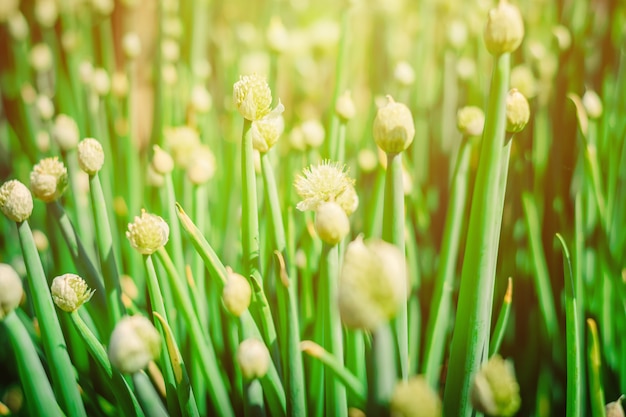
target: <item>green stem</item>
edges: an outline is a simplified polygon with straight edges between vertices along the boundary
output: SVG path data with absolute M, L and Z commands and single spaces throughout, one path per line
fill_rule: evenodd
M 510 65 L 510 53 L 495 57 L 489 100 L 480 158 L 472 201 L 456 318 L 455 327 L 452 338 L 448 377 L 444 393 L 444 415 L 465 417 L 471 415 L 472 409 L 469 399 L 469 392 L 471 377 L 478 369 L 487 351 L 491 321 L 493 293 L 497 255 L 497 243 L 499 238 L 496 234 L 502 214 L 500 198 L 505 198 L 500 193 L 500 174 L 504 147 L 506 96 L 509 87 Z
M 393 335 L 389 324 L 385 323 L 375 330 L 372 336 L 372 348 L 367 369 L 368 373 L 368 384 L 367 415 L 385 417 L 389 416 L 389 406 L 391 398 L 396 382 L 396 377 L 395 352 Z
M 70 417 L 86 417 L 86 412 L 78 388 L 74 368 L 70 360 L 67 348 L 53 303 L 49 287 L 28 222 L 26 221 L 17 224 L 20 243 L 27 271 L 28 285 L 36 315 L 39 323 L 44 351 L 49 364 L 54 388 L 62 409 Z
M 513 286 L 512 285 L 512 279 L 509 276 L 507 288 L 499 315 L 494 330 L 489 349 L 489 357 L 491 357 L 498 352 L 506 330 L 506 325 L 507 325 L 511 307 Z
M 163 406 L 160 398 L 148 376 L 146 375 L 144 371 L 140 371 L 132 375 L 132 377 L 136 391 L 138 400 L 146 416 L 155 417 L 169 417 L 169 415 Z
M 242 232 L 243 262 L 245 275 L 249 277 L 253 275 L 260 275 L 258 212 L 257 199 L 256 179 L 254 167 L 254 160 L 252 138 L 250 134 L 251 122 L 245 118 L 242 133 L 242 158 L 241 172 L 243 193 L 242 200 Z
M 31 415 L 59 417 L 64 415 L 57 403 L 46 373 L 40 360 L 35 347 L 31 338 L 23 324 L 15 312 L 10 312 L 1 323 L 4 323 L 14 352 L 20 378 L 20 382 L 25 396 L 27 408 Z
M 402 172 L 402 159 L 401 154 L 387 154 L 387 169 L 385 181 L 384 215 L 383 218 L 383 239 L 398 246 L 404 258 L 405 254 L 404 225 L 405 216 L 404 203 L 404 194 Z M 409 368 L 408 333 L 408 326 L 407 319 L 408 315 L 407 304 L 407 294 L 406 291 L 402 298 L 403 301 L 394 321 L 399 355 L 401 373 L 403 380 L 407 380 Z
M 589 394 L 592 413 L 592 417 L 605 417 L 605 398 L 602 383 L 601 355 L 597 324 L 593 319 L 587 318 L 588 336 L 588 354 L 587 361 L 589 373 Z

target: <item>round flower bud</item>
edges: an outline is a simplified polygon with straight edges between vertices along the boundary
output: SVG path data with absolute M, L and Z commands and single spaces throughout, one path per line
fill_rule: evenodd
M 191 157 L 187 167 L 187 176 L 193 184 L 198 185 L 208 182 L 213 177 L 216 167 L 215 157 L 207 145 L 201 145 Z
M 346 326 L 370 330 L 374 330 L 379 326 L 394 317 L 406 296 L 408 282 L 405 270 L 405 257 L 395 245 L 379 240 L 374 240 L 364 243 L 361 236 L 348 245 L 344 258 L 342 269 L 339 279 L 338 300 L 342 321 Z
M 178 79 L 178 71 L 175 65 L 170 63 L 166 63 L 162 68 L 162 75 L 163 81 L 167 86 L 172 87 L 177 83 Z
M 395 387 L 392 396 L 390 405 L 391 413 L 394 417 L 440 417 L 442 413 L 441 401 L 437 394 L 429 385 L 423 376 L 415 376 L 410 378 L 407 382 L 399 382 Z
M 320 147 L 323 143 L 325 136 L 325 132 L 324 128 L 322 124 L 319 120 L 315 119 L 311 119 L 306 121 L 301 124 L 300 128 L 302 132 L 304 142 L 311 148 L 316 148 Z
M 360 150 L 357 157 L 358 161 L 358 165 L 361 170 L 366 173 L 369 173 L 375 170 L 378 164 L 378 158 L 376 152 L 367 148 L 365 148 Z
M 289 42 L 290 38 L 287 30 L 278 16 L 273 16 L 270 21 L 270 23 L 266 35 L 267 41 L 269 48 L 272 52 L 280 54 L 286 51 L 289 46 Z
M 264 78 L 256 74 L 241 76 L 239 81 L 234 84 L 233 94 L 233 98 L 235 106 L 242 116 L 246 119 L 252 121 L 260 119 L 269 113 L 272 100 L 272 94 L 269 86 Z
M 148 319 L 142 316 L 129 316 L 121 319 L 115 327 L 111 335 L 108 350 L 108 356 L 111 364 L 121 372 L 130 374 L 135 373 L 143 369 L 153 360 L 159 356 L 161 347 L 161 342 L 159 332 Z
M 90 85 L 92 80 L 94 69 L 92 63 L 88 61 L 82 61 L 79 65 L 78 71 L 80 80 L 84 85 Z
M 561 51 L 567 51 L 571 45 L 572 41 L 571 34 L 569 30 L 566 26 L 558 25 L 552 28 L 552 33 L 556 40 L 558 46 Z
M 516 50 L 522 42 L 524 35 L 524 23 L 519 9 L 515 6 L 510 4 L 505 0 L 501 0 L 497 6 L 489 11 L 487 21 L 484 32 L 484 41 L 489 52 L 493 55 L 499 55 L 512 52 Z
M 9 32 L 12 38 L 16 41 L 22 41 L 26 39 L 29 33 L 29 28 L 28 23 L 24 15 L 21 12 L 17 11 L 10 16 L 7 22 Z M 0 16 L 0 21 L 2 20 Z
M 356 108 L 353 100 L 352 99 L 350 91 L 345 91 L 342 95 L 338 97 L 335 107 L 335 111 L 337 115 L 344 123 L 351 119 L 355 116 L 356 112 Z
M 251 287 L 247 279 L 241 275 L 228 270 L 228 276 L 227 281 L 223 288 L 222 296 L 222 300 L 226 309 L 232 314 L 237 317 L 241 316 L 247 309 L 251 303 L 252 291 Z
M 316 211 L 322 203 L 326 202 L 333 201 L 340 205 L 347 215 L 351 214 L 358 208 L 358 197 L 354 188 L 354 180 L 348 176 L 341 164 L 325 161 L 321 164 L 305 168 L 303 175 L 299 175 L 294 182 L 297 194 L 303 199 L 297 204 L 296 208 L 301 211 L 305 211 L 309 210 Z
M 460 80 L 465 81 L 469 81 L 473 79 L 476 73 L 476 65 L 475 61 L 471 58 L 467 57 L 461 57 L 458 61 L 456 67 L 456 73 Z
M 174 161 L 172 157 L 165 151 L 157 145 L 153 146 L 154 153 L 153 158 L 151 164 L 153 169 L 158 173 L 162 175 L 168 174 L 172 172 L 174 168 Z
M 284 106 L 279 102 L 278 106 L 268 114 L 261 119 L 253 121 L 252 124 L 250 133 L 252 137 L 253 146 L 259 153 L 266 153 L 278 141 L 284 130 L 284 120 L 282 114 L 284 110 Z
M 510 133 L 516 133 L 521 131 L 525 127 L 529 120 L 530 116 L 530 109 L 529 104 L 525 96 L 516 89 L 511 89 L 508 94 L 506 100 L 506 115 L 507 123 L 506 130 Z
M 183 27 L 181 19 L 175 16 L 166 16 L 163 23 L 163 36 L 166 37 L 176 39 L 180 39 L 183 34 Z
M 57 276 L 53 281 L 51 287 L 51 293 L 54 303 L 62 310 L 68 312 L 72 312 L 78 309 L 86 302 L 90 300 L 95 290 L 91 290 L 83 279 L 79 276 L 74 274 L 69 273 L 61 276 Z
M 0 210 L 11 220 L 17 222 L 22 222 L 26 220 L 31 216 L 33 208 L 33 201 L 31 193 L 26 186 L 17 180 L 11 180 L 4 183 L 0 188 Z
M 623 410 L 622 402 L 624 398 L 624 395 L 621 395 L 616 401 L 608 403 L 605 407 L 606 417 L 625 417 L 624 408 Z
M 53 117 L 54 113 L 54 104 L 50 98 L 44 95 L 39 95 L 36 100 L 35 104 L 40 117 L 42 120 L 47 121 Z
M 474 377 L 472 383 L 470 390 L 470 397 L 473 407 L 478 411 L 490 415 L 507 417 L 512 416 L 518 411 L 521 402 L 519 394 L 519 386 L 516 380 L 513 366 L 511 362 L 505 360 L 498 355 L 495 355 L 487 361 Z
M 169 226 L 162 218 L 156 215 L 147 213 L 145 210 L 142 210 L 141 216 L 136 216 L 133 223 L 129 223 L 126 235 L 130 242 L 131 246 L 143 255 L 150 255 L 162 247 L 167 243 L 169 235 Z
M 415 81 L 415 72 L 412 66 L 408 62 L 404 61 L 399 61 L 396 65 L 394 69 L 394 79 L 401 85 L 407 87 L 412 85 Z
M 30 175 L 31 191 L 35 197 L 47 203 L 58 200 L 62 195 L 66 189 L 68 184 L 68 177 L 67 170 L 63 163 L 56 157 L 49 157 L 42 160 L 37 164 L 33 168 Z
M 180 56 L 180 48 L 179 44 L 176 40 L 172 39 L 166 39 L 162 41 L 161 47 L 162 55 L 164 60 L 171 63 L 174 63 L 178 61 Z
M 205 81 L 209 78 L 212 72 L 212 68 L 210 62 L 205 59 L 200 59 L 193 63 L 192 67 L 192 71 L 195 77 L 200 80 Z
M 348 217 L 344 210 L 336 202 L 327 202 L 320 205 L 316 211 L 315 224 L 315 229 L 321 240 L 330 245 L 336 245 L 350 232 L 350 225 Z
M 118 71 L 114 73 L 111 81 L 111 91 L 114 96 L 119 98 L 123 98 L 127 96 L 129 88 L 129 81 L 126 73 Z
M 52 136 L 54 140 L 61 149 L 62 151 L 66 152 L 76 147 L 79 141 L 79 130 L 76 121 L 72 118 L 64 114 L 58 114 L 55 119 L 54 125 L 52 128 Z
M 589 118 L 594 119 L 598 119 L 602 115 L 603 109 L 602 101 L 596 92 L 592 90 L 587 90 L 582 98 L 582 103 Z
M 108 74 L 106 70 L 102 68 L 98 68 L 93 71 L 91 82 L 92 87 L 95 93 L 100 96 L 104 96 L 108 94 L 110 90 L 110 79 Z
M 162 187 L 165 183 L 165 178 L 161 173 L 156 172 L 152 164 L 148 164 L 146 171 L 146 185 L 153 187 Z
M 75 52 L 80 45 L 80 41 L 78 32 L 74 30 L 65 30 L 61 36 L 61 44 L 64 51 L 68 54 L 76 53 Z
M 458 50 L 462 48 L 466 45 L 468 37 L 468 30 L 467 26 L 464 21 L 457 19 L 450 21 L 447 33 L 447 40 L 451 47 Z
M 91 176 L 95 175 L 102 167 L 104 163 L 104 152 L 100 142 L 92 138 L 86 138 L 78 144 L 78 162 L 81 169 L 89 175 Z
M 208 113 L 212 106 L 212 99 L 211 95 L 207 89 L 202 85 L 197 85 L 192 88 L 190 99 L 190 103 L 193 110 L 198 113 Z
M 529 66 L 525 65 L 518 65 L 511 70 L 510 84 L 511 88 L 514 88 L 518 90 L 527 98 L 532 98 L 536 96 L 537 92 L 537 83 L 533 74 Z
M 22 282 L 16 271 L 9 264 L 0 263 L 0 320 L 2 320 L 12 311 L 19 306 L 23 296 L 23 291 Z
M 56 0 L 40 0 L 35 2 L 34 12 L 35 18 L 38 24 L 44 28 L 49 28 L 53 27 L 55 23 L 58 18 L 59 12 Z
M 107 16 L 111 15 L 114 9 L 115 5 L 114 0 L 91 0 L 91 5 L 94 11 L 95 12 L 103 16 Z
M 52 52 L 50 48 L 47 44 L 42 43 L 38 43 L 32 47 L 29 56 L 29 61 L 33 69 L 37 72 L 44 72 L 48 71 L 52 68 L 53 62 L 53 57 Z
M 395 154 L 402 152 L 409 147 L 413 140 L 415 133 L 413 117 L 408 107 L 401 103 L 396 103 L 391 96 L 387 96 L 388 102 L 379 108 L 374 122 L 374 138 L 378 146 L 386 153 Z
M 5 0 L 0 3 L 0 23 L 7 21 L 12 16 L 19 11 L 20 0 Z
M 141 41 L 137 33 L 131 32 L 125 34 L 122 40 L 122 46 L 124 53 L 128 59 L 133 59 L 137 58 L 141 51 Z
M 33 229 L 32 232 L 33 239 L 38 252 L 42 252 L 46 251 L 49 247 L 49 241 L 45 233 L 38 229 Z
M 480 108 L 473 106 L 467 106 L 458 110 L 457 115 L 457 127 L 462 134 L 466 136 L 482 136 L 485 120 L 484 112 Z
M 249 380 L 264 377 L 268 370 L 270 363 L 270 354 L 265 344 L 259 340 L 254 338 L 250 338 L 245 340 L 239 345 L 236 356 L 244 379 Z
M 191 158 L 200 145 L 200 138 L 197 130 L 188 126 L 179 126 L 177 127 L 166 128 L 164 133 L 166 142 L 170 150 L 176 165 L 181 168 L 186 169 Z

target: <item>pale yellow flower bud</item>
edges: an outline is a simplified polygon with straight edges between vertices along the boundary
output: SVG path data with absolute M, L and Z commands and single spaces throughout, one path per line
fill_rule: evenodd
M 83 304 L 91 299 L 95 290 L 91 290 L 83 279 L 79 276 L 74 274 L 69 273 L 54 278 L 51 287 L 51 293 L 53 301 L 61 310 L 68 312 L 72 312 L 80 308 Z
M 484 32 L 484 40 L 488 51 L 493 55 L 499 55 L 515 51 L 521 43 L 524 37 L 524 23 L 519 9 L 515 6 L 510 4 L 505 0 L 501 0 L 497 6 L 489 11 L 487 21 Z
M 457 115 L 457 127 L 462 134 L 468 136 L 482 136 L 485 120 L 484 112 L 480 108 L 473 106 L 467 106 L 458 110 Z
M 137 33 L 133 32 L 130 32 L 125 34 L 122 40 L 122 48 L 126 57 L 129 59 L 135 59 L 141 52 L 141 41 Z
M 268 371 L 270 363 L 270 356 L 269 351 L 264 343 L 257 339 L 251 338 L 243 341 L 238 348 L 236 357 L 244 379 L 251 380 L 251 379 L 262 378 Z
M 39 25 L 45 28 L 49 28 L 53 27 L 58 18 L 59 12 L 57 4 L 55 0 L 39 0 L 35 2 L 34 12 L 35 19 Z
M 516 89 L 509 90 L 506 100 L 506 114 L 507 124 L 506 128 L 507 132 L 514 133 L 520 132 L 527 124 L 530 118 L 530 108 L 526 97 Z
M 108 356 L 111 364 L 121 372 L 130 374 L 135 373 L 143 369 L 153 360 L 159 356 L 161 347 L 161 342 L 159 333 L 150 321 L 146 318 L 142 316 L 132 316 L 122 318 L 115 327 L 111 335 L 108 350 Z
M 180 56 L 180 45 L 176 40 L 172 39 L 164 39 L 161 45 L 162 55 L 164 60 L 171 63 L 175 63 L 179 60 Z
M 50 149 L 50 136 L 48 132 L 43 130 L 41 130 L 36 133 L 35 141 L 37 148 L 38 149 L 43 153 L 47 153 Z
M 52 135 L 53 139 L 61 149 L 62 151 L 66 152 L 76 147 L 79 140 L 79 130 L 76 121 L 72 118 L 64 114 L 58 114 L 55 119 L 54 125 L 52 129 Z
M 339 291 L 338 302 L 342 320 L 345 325 L 351 327 L 374 330 L 395 316 L 400 306 L 405 300 L 408 283 L 405 266 L 405 257 L 395 245 L 379 240 L 372 240 L 364 243 L 361 236 L 348 245 L 344 258 L 342 269 L 339 280 Z
M 253 121 L 252 124 L 250 134 L 251 135 L 254 149 L 261 153 L 266 153 L 278 141 L 284 130 L 284 120 L 282 114 L 284 110 L 284 106 L 279 102 L 278 106 L 268 114 L 261 119 Z
M 180 39 L 183 34 L 183 27 L 181 19 L 175 16 L 167 16 L 163 23 L 163 36 L 170 38 L 176 39 Z
M 190 158 L 187 168 L 187 176 L 193 184 L 198 185 L 208 182 L 214 175 L 216 168 L 216 163 L 215 158 L 209 147 L 205 145 L 200 145 Z
M 20 0 L 5 0 L 0 2 L 0 24 L 8 20 L 12 16 L 19 11 Z
M 316 211 L 321 204 L 325 202 L 334 201 L 340 205 L 347 215 L 351 214 L 358 208 L 358 197 L 354 188 L 354 180 L 349 177 L 340 164 L 325 161 L 316 166 L 310 166 L 303 171 L 303 175 L 298 175 L 294 183 L 297 194 L 303 199 L 297 204 L 296 208 L 301 211 L 311 210 Z
M 92 79 L 94 70 L 92 63 L 88 61 L 82 61 L 79 65 L 78 71 L 80 80 L 83 84 L 87 86 L 91 84 Z
M 0 321 L 4 319 L 7 315 L 18 307 L 23 297 L 23 291 L 22 282 L 16 271 L 9 264 L 0 263 Z
M 616 401 L 608 403 L 605 407 L 606 417 L 625 417 L 624 408 L 623 410 L 622 402 L 624 398 L 624 395 L 621 395 Z
M 164 84 L 172 88 L 178 81 L 178 71 L 175 65 L 170 63 L 165 63 L 162 68 L 162 76 Z
M 415 81 L 416 75 L 415 77 L 415 72 L 413 68 L 408 62 L 404 61 L 399 61 L 396 65 L 394 69 L 394 79 L 401 85 L 405 87 L 411 86 Z
M 61 44 L 63 48 L 66 53 L 70 54 L 74 53 L 77 49 L 80 43 L 79 34 L 74 30 L 65 30 L 61 36 Z
M 338 97 L 335 107 L 335 111 L 337 115 L 344 123 L 351 119 L 355 116 L 356 112 L 356 108 L 353 100 L 352 99 L 350 91 L 345 91 L 342 95 Z
M 535 97 L 537 94 L 537 83 L 533 74 L 529 66 L 525 65 L 518 65 L 511 70 L 510 84 L 511 88 L 514 88 L 520 91 L 525 97 L 529 99 Z
M 47 203 L 55 201 L 59 199 L 67 188 L 68 182 L 68 177 L 67 170 L 63 163 L 56 157 L 44 158 L 37 164 L 33 168 L 30 175 L 31 191 L 35 197 Z
M 127 76 L 125 72 L 118 72 L 120 71 L 114 73 L 111 82 L 111 91 L 114 96 L 119 98 L 123 98 L 127 96 L 129 89 L 129 81 Z
M 572 41 L 571 34 L 569 30 L 566 26 L 558 25 L 552 28 L 552 33 L 556 40 L 558 46 L 561 51 L 565 51 L 569 49 L 571 45 Z
M 147 213 L 143 208 L 140 216 L 136 216 L 133 223 L 129 223 L 126 235 L 130 242 L 131 246 L 143 255 L 149 255 L 155 252 L 167 243 L 169 236 L 169 226 L 162 218 L 156 215 Z
M 470 391 L 470 397 L 473 407 L 478 411 L 490 415 L 506 417 L 512 416 L 518 411 L 521 402 L 519 394 L 519 388 L 512 363 L 503 359 L 499 355 L 495 355 L 485 363 L 474 377 Z
M 152 164 L 148 164 L 146 170 L 146 185 L 153 187 L 158 187 L 156 188 L 162 187 L 165 183 L 165 178 L 161 173 L 156 172 Z
M 105 159 L 104 151 L 100 142 L 92 138 L 86 138 L 78 144 L 78 160 L 80 168 L 90 176 L 96 175 L 96 174 L 102 167 L 104 163 L 104 157 Z
M 302 131 L 303 139 L 307 146 L 314 148 L 319 148 L 323 144 L 325 137 L 325 131 L 323 126 L 321 122 L 317 119 L 311 119 L 303 122 L 300 127 L 301 131 Z
M 252 75 L 241 76 L 239 81 L 235 83 L 233 91 L 233 100 L 236 108 L 245 119 L 252 121 L 260 119 L 269 113 L 272 100 L 272 96 L 270 88 L 265 78 L 253 73 Z
M 423 376 L 415 376 L 410 378 L 407 382 L 400 382 L 395 386 L 390 405 L 391 415 L 395 417 L 440 417 L 442 413 L 441 401 L 436 392 L 431 388 L 426 380 Z
M 378 158 L 376 153 L 370 149 L 366 148 L 361 150 L 360 150 L 357 157 L 358 161 L 358 165 L 361 170 L 366 173 L 369 173 L 375 170 L 378 164 Z
M 180 126 L 176 127 L 166 128 L 164 133 L 165 139 L 176 165 L 181 168 L 186 169 L 193 154 L 197 150 L 200 145 L 200 139 L 198 131 L 191 127 L 187 126 Z
M 201 59 L 193 63 L 192 68 L 193 73 L 199 80 L 206 81 L 210 77 L 212 73 L 212 69 L 211 65 L 209 61 L 205 59 Z
M 463 57 L 458 60 L 456 67 L 456 73 L 460 80 L 464 81 L 468 81 L 472 80 L 475 76 L 476 72 L 476 65 L 475 61 L 471 58 L 467 57 Z
M 153 148 L 154 153 L 151 165 L 155 172 L 161 175 L 165 175 L 172 172 L 174 168 L 174 161 L 170 154 L 165 151 L 157 145 L 154 145 Z
M 98 68 L 94 70 L 92 75 L 91 84 L 93 90 L 96 94 L 100 96 L 104 96 L 108 94 L 110 90 L 111 83 L 110 78 L 106 70 L 102 68 Z
M 45 121 L 50 120 L 54 115 L 54 105 L 52 101 L 48 96 L 44 95 L 39 95 L 36 100 L 35 105 L 39 114 L 40 118 Z
M 29 28 L 28 23 L 24 15 L 21 12 L 17 11 L 10 16 L 7 22 L 9 32 L 12 38 L 16 41 L 22 41 L 26 39 L 29 33 Z M 0 22 L 2 19 L 0 15 Z
M 267 41 L 269 48 L 272 52 L 279 53 L 283 53 L 288 49 L 289 45 L 289 34 L 287 30 L 278 16 L 273 16 L 270 21 L 270 23 L 267 32 Z
M 53 63 L 53 57 L 52 52 L 50 48 L 47 44 L 42 43 L 38 43 L 32 47 L 29 56 L 29 61 L 33 69 L 37 72 L 45 72 L 49 71 L 52 67 Z
M 331 201 L 321 204 L 316 211 L 315 224 L 315 229 L 320 239 L 330 245 L 336 245 L 350 232 L 350 223 L 347 215 L 343 209 L 336 203 Z
M 601 117 L 603 111 L 603 107 L 602 102 L 600 98 L 597 93 L 593 90 L 587 90 L 582 98 L 582 103 L 589 118 L 593 119 L 597 119 Z
M 42 252 L 46 251 L 49 247 L 49 241 L 45 233 L 38 229 L 33 229 L 32 232 L 33 239 L 38 252 Z
M 203 85 L 197 85 L 192 88 L 190 96 L 190 101 L 191 107 L 195 112 L 203 114 L 209 112 L 212 106 L 212 98 L 210 93 Z
M 461 20 L 455 19 L 450 22 L 448 27 L 447 34 L 447 40 L 451 47 L 458 50 L 462 48 L 466 45 L 468 37 L 468 30 L 467 26 L 465 22 Z
M 90 0 L 93 10 L 97 13 L 103 16 L 107 16 L 111 15 L 114 9 L 115 5 L 114 0 Z
M 222 300 L 226 309 L 232 314 L 237 317 L 241 316 L 248 308 L 251 302 L 252 292 L 251 286 L 246 278 L 241 275 L 228 270 L 228 277 L 222 293 Z
M 22 222 L 26 220 L 31 216 L 33 208 L 33 201 L 31 193 L 26 186 L 17 180 L 9 180 L 0 187 L 0 209 L 6 217 L 15 222 Z
M 387 96 L 387 103 L 379 108 L 374 123 L 373 133 L 376 143 L 381 149 L 387 153 L 396 154 L 401 152 L 408 148 L 412 142 L 415 134 L 415 130 L 413 117 L 408 107 L 401 103 L 396 103 L 391 96 Z

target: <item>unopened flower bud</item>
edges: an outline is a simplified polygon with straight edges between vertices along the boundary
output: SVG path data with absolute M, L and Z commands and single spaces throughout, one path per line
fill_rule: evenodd
M 123 98 L 127 96 L 129 89 L 129 81 L 126 73 L 122 72 L 115 72 L 111 80 L 111 91 L 114 96 L 119 98 Z
M 264 377 L 268 370 L 270 363 L 270 356 L 269 351 L 263 342 L 254 338 L 250 338 L 243 341 L 239 346 L 237 352 L 237 360 L 241 370 L 244 379 L 249 380 Z
M 516 50 L 522 42 L 524 35 L 524 23 L 519 9 L 515 6 L 510 4 L 505 0 L 501 0 L 497 6 L 489 11 L 487 21 L 484 32 L 484 41 L 489 52 L 493 55 L 499 55 L 512 52 Z
M 33 201 L 31 193 L 26 186 L 17 180 L 9 180 L 0 187 L 0 209 L 6 217 L 15 222 L 22 222 L 26 220 L 31 216 L 33 208 Z
M 49 28 L 53 27 L 58 17 L 59 12 L 56 0 L 39 0 L 35 2 L 34 13 L 35 19 L 40 26 L 44 28 Z
M 79 276 L 74 274 L 69 273 L 61 276 L 57 276 L 53 281 L 51 287 L 51 293 L 54 303 L 62 310 L 68 312 L 72 312 L 80 308 L 83 304 L 91 299 L 95 290 L 91 290 L 83 279 Z
M 336 245 L 350 232 L 350 223 L 347 215 L 343 209 L 336 202 L 326 202 L 319 206 L 316 212 L 315 223 L 315 229 L 320 239 L 330 245 Z
M 268 114 L 261 119 L 253 121 L 252 124 L 250 133 L 252 137 L 253 146 L 259 153 L 266 153 L 278 141 L 284 130 L 284 120 L 282 114 L 284 110 L 284 106 L 279 102 L 278 106 Z
M 23 291 L 22 282 L 16 271 L 9 264 L 0 263 L 0 320 L 2 320 L 12 311 L 16 309 L 19 305 L 23 296 Z
M 104 96 L 108 94 L 110 90 L 111 85 L 109 76 L 106 70 L 102 68 L 98 68 L 93 71 L 91 83 L 94 92 L 99 96 Z
M 252 121 L 260 119 L 269 113 L 272 100 L 272 96 L 270 88 L 265 78 L 255 74 L 249 75 L 241 76 L 239 81 L 235 83 L 233 91 L 233 98 L 235 106 L 242 116 L 246 119 Z
M 169 236 L 169 226 L 162 218 L 156 215 L 147 213 L 145 210 L 142 210 L 141 216 L 136 216 L 133 223 L 129 223 L 126 235 L 129 240 L 132 247 L 137 250 L 140 254 L 149 255 L 155 252 L 167 243 Z
M 557 45 L 561 51 L 565 51 L 569 49 L 571 45 L 572 41 L 571 34 L 569 30 L 566 26 L 558 25 L 552 28 L 552 33 L 556 40 Z
M 111 15 L 114 9 L 115 5 L 114 0 L 91 0 L 91 5 L 94 11 L 102 16 L 107 16 Z
M 457 127 L 462 134 L 466 136 L 482 136 L 485 120 L 484 112 L 480 108 L 473 106 L 467 106 L 458 110 L 457 115 Z
M 374 330 L 379 326 L 395 316 L 406 295 L 408 282 L 406 273 L 404 256 L 396 246 L 380 240 L 372 240 L 364 243 L 361 236 L 348 245 L 344 258 L 342 269 L 339 279 L 339 292 L 338 301 L 342 322 L 350 327 Z
M 396 65 L 394 69 L 394 79 L 401 85 L 407 87 L 412 85 L 415 81 L 415 72 L 412 66 L 408 62 L 404 61 L 399 61 Z
M 623 410 L 622 402 L 625 397 L 624 395 L 621 395 L 616 401 L 608 403 L 605 407 L 606 417 L 625 417 L 624 408 Z
M 214 155 L 206 145 L 201 145 L 191 157 L 187 166 L 187 176 L 193 184 L 198 185 L 208 182 L 214 175 L 216 168 L 216 163 Z
M 166 64 L 162 66 L 162 76 L 164 84 L 170 87 L 174 86 L 178 81 L 178 72 L 177 68 L 174 64 L 170 63 L 166 63 Z
M 108 356 L 111 364 L 123 373 L 135 373 L 143 369 L 153 360 L 159 356 L 161 347 L 161 342 L 159 333 L 150 321 L 146 318 L 142 316 L 130 316 L 122 318 L 117 324 L 111 335 L 108 350 Z
M 229 269 L 227 281 L 223 288 L 222 298 L 225 308 L 232 314 L 237 317 L 244 313 L 250 305 L 252 293 L 251 287 L 247 279 L 241 275 L 233 272 Z
M 103 167 L 105 155 L 102 146 L 98 140 L 91 138 L 86 138 L 78 144 L 78 160 L 80 168 L 89 175 L 93 176 Z
M 161 173 L 156 172 L 152 164 L 148 164 L 146 170 L 146 185 L 153 187 L 162 187 L 165 183 L 165 178 Z
M 153 158 L 151 164 L 154 171 L 162 175 L 168 174 L 172 172 L 174 168 L 174 161 L 170 154 L 165 151 L 157 145 L 153 146 L 154 153 Z
M 278 16 L 273 16 L 270 21 L 266 36 L 269 48 L 272 52 L 277 53 L 282 53 L 286 51 L 289 46 L 289 34 L 287 30 Z
M 335 107 L 335 111 L 337 115 L 344 123 L 351 119 L 355 116 L 356 112 L 356 108 L 353 100 L 352 99 L 350 91 L 345 91 L 342 95 L 338 97 Z
M 358 159 L 358 165 L 362 172 L 368 173 L 375 170 L 378 164 L 378 158 L 376 152 L 370 149 L 366 148 L 359 151 L 357 159 Z
M 447 40 L 451 47 L 458 50 L 462 48 L 466 45 L 468 37 L 468 30 L 467 26 L 464 21 L 456 19 L 450 22 L 447 33 Z
M 518 65 L 511 70 L 510 84 L 511 88 L 514 88 L 520 91 L 525 97 L 529 99 L 535 97 L 537 93 L 537 83 L 533 74 L 529 66 L 525 65 Z
M 54 115 L 54 105 L 49 97 L 43 95 L 39 95 L 35 103 L 39 115 L 42 120 L 47 121 L 51 119 Z
M 94 70 L 92 63 L 88 61 L 82 61 L 79 65 L 78 72 L 81 83 L 87 86 L 91 84 L 92 79 Z
M 38 43 L 32 47 L 29 56 L 29 61 L 32 67 L 35 71 L 40 73 L 48 71 L 52 68 L 53 62 L 53 57 L 52 52 L 50 48 L 47 44 L 42 43 Z
M 197 130 L 188 126 L 169 127 L 165 129 L 165 140 L 168 145 L 176 166 L 180 168 L 186 169 L 193 155 L 200 145 L 200 138 Z
M 193 110 L 197 113 L 202 113 L 200 114 L 208 113 L 212 106 L 212 98 L 210 93 L 204 86 L 200 85 L 193 86 L 190 96 L 190 103 Z
M 412 142 L 415 134 L 415 130 L 413 117 L 408 107 L 404 104 L 395 102 L 391 96 L 387 96 L 388 102 L 379 108 L 374 122 L 374 138 L 378 146 L 385 152 L 391 154 L 396 154 L 401 152 L 408 148 Z
M 603 109 L 602 101 L 598 95 L 594 90 L 587 90 L 582 98 L 582 103 L 589 118 L 594 119 L 598 119 L 602 115 Z
M 49 247 L 49 241 L 45 233 L 38 229 L 33 229 L 32 232 L 33 239 L 38 252 L 42 252 L 46 251 Z
M 495 355 L 485 363 L 474 377 L 472 383 L 470 391 L 470 397 L 473 407 L 478 411 L 488 415 L 508 417 L 512 416 L 518 411 L 521 402 L 519 394 L 519 388 L 512 363 L 503 359 L 500 355 Z
M 67 170 L 63 163 L 56 157 L 49 157 L 42 160 L 37 164 L 33 168 L 30 175 L 31 191 L 35 197 L 47 203 L 58 200 L 62 195 L 66 189 L 68 184 L 68 177 Z
M 390 404 L 391 414 L 395 417 L 440 417 L 442 412 L 441 409 L 441 401 L 436 392 L 431 388 L 426 380 L 423 376 L 415 376 L 404 382 L 398 382 L 394 389 Z
M 319 148 L 323 144 L 325 136 L 325 131 L 323 126 L 321 122 L 317 119 L 310 119 L 303 122 L 300 126 L 304 141 L 309 147 L 314 148 Z
M 66 152 L 76 147 L 79 140 L 79 130 L 76 121 L 72 118 L 64 114 L 58 114 L 55 119 L 54 125 L 52 129 L 52 136 L 54 140 L 61 149 L 62 151 Z
M 3 23 L 8 20 L 12 16 L 19 11 L 20 0 L 5 0 L 0 3 L 0 23 Z
M 130 32 L 125 34 L 122 40 L 122 46 L 124 53 L 128 59 L 133 59 L 137 58 L 141 51 L 141 42 L 139 36 L 135 32 Z
M 524 129 L 530 118 L 530 109 L 528 101 L 524 95 L 515 89 L 511 89 L 508 94 L 506 100 L 506 115 L 507 123 L 506 130 L 510 133 L 517 133 Z
M 7 22 L 9 32 L 12 38 L 16 41 L 22 41 L 26 39 L 29 33 L 29 28 L 28 23 L 24 15 L 21 12 L 17 11 L 10 16 Z M 0 16 L 0 21 L 2 20 Z
M 179 60 L 180 56 L 180 48 L 179 44 L 176 40 L 172 39 L 164 39 L 161 45 L 161 49 L 163 58 L 166 62 L 175 63 Z

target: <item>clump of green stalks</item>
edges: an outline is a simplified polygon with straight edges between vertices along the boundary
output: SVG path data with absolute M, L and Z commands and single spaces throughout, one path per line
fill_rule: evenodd
M 0 414 L 79 416 L 338 416 L 619 415 L 626 386 L 626 137 L 626 5 L 622 2 L 520 2 L 372 1 L 364 2 L 129 1 L 0 0 L 0 7 L 0 301 Z

